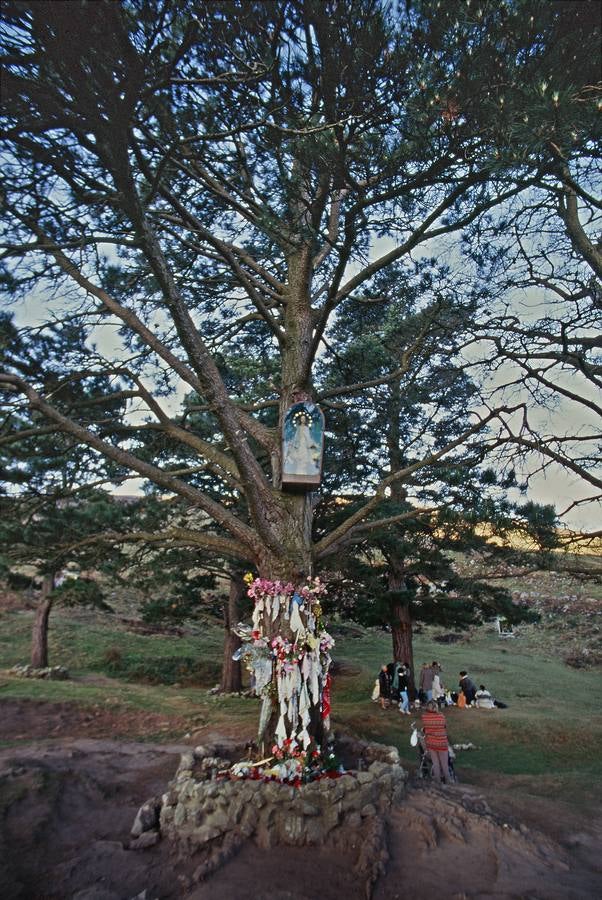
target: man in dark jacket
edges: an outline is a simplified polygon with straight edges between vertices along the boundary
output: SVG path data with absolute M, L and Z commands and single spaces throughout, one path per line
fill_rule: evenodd
M 465 697 L 467 706 L 474 702 L 476 694 L 476 684 L 471 680 L 466 671 L 461 671 L 459 685 Z
M 409 715 L 411 714 L 409 710 L 409 675 L 410 671 L 409 666 L 406 662 L 400 669 L 398 682 L 399 692 L 399 709 L 402 714 Z

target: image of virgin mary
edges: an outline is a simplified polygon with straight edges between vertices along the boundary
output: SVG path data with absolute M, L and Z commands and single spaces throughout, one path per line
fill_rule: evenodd
M 289 409 L 286 414 L 284 426 L 283 457 L 283 473 L 287 475 L 320 476 L 323 434 L 322 427 L 322 418 L 320 412 L 313 404 L 299 403 Z

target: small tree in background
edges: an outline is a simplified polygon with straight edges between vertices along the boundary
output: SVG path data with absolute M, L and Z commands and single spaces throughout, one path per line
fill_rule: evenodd
M 49 666 L 48 635 L 50 613 L 55 606 L 91 606 L 109 613 L 113 610 L 106 601 L 102 581 L 103 569 L 106 576 L 115 571 L 115 550 L 107 552 L 103 545 L 98 545 L 95 551 L 85 553 L 68 550 L 69 544 L 78 545 L 86 535 L 97 535 L 103 523 L 114 525 L 119 519 L 119 505 L 105 492 L 88 490 L 80 492 L 76 502 L 66 503 L 61 496 L 54 498 L 50 495 L 24 498 L 0 497 L 0 542 L 6 548 L 0 559 L 0 564 L 10 583 L 22 587 L 26 586 L 38 595 L 32 631 L 31 665 L 37 668 Z M 27 577 L 21 572 L 35 568 L 35 575 Z M 85 573 L 91 566 L 97 570 L 93 576 Z
M 241 645 L 241 639 L 233 630 L 249 610 L 242 568 L 196 550 L 185 544 L 178 547 L 172 539 L 163 547 L 156 542 L 150 543 L 140 542 L 128 564 L 128 577 L 134 578 L 138 589 L 146 593 L 148 598 L 140 607 L 142 618 L 148 623 L 181 623 L 191 619 L 211 619 L 221 617 L 224 629 L 224 644 L 220 684 L 220 693 L 235 693 L 242 690 L 242 668 L 240 660 L 233 657 Z
M 0 428 L 0 544 L 0 566 L 13 584 L 31 589 L 38 597 L 32 632 L 31 664 L 38 668 L 48 666 L 48 630 L 51 611 L 59 603 L 66 606 L 85 605 L 110 611 L 99 577 L 87 577 L 84 570 L 96 568 L 108 575 L 119 569 L 120 553 L 101 541 L 96 546 L 89 540 L 107 531 L 120 528 L 125 508 L 108 493 L 97 486 L 119 477 L 121 471 L 109 461 L 98 457 L 72 436 L 45 426 L 34 410 L 9 411 Z M 58 327 L 44 332 L 34 329 L 23 335 L 18 334 L 10 316 L 3 313 L 0 317 L 0 359 L 28 376 L 42 380 L 63 412 L 76 411 L 93 428 L 118 416 L 125 394 L 105 376 L 65 377 L 65 361 L 85 350 L 82 334 L 77 327 Z M 24 568 L 36 571 L 33 576 L 22 575 Z

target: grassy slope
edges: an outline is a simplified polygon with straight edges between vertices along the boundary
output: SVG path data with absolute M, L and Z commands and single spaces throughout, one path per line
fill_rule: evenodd
M 449 733 L 454 742 L 474 742 L 480 749 L 459 754 L 458 766 L 465 780 L 511 776 L 524 792 L 561 799 L 583 809 L 595 803 L 591 785 L 602 782 L 602 759 L 597 749 L 602 743 L 602 718 L 599 701 L 600 671 L 572 670 L 560 658 L 541 653 L 537 638 L 528 633 L 513 641 L 502 641 L 483 627 L 459 645 L 441 645 L 434 642 L 430 631 L 416 637 L 416 661 L 440 659 L 444 670 L 444 680 L 452 688 L 457 683 L 459 669 L 468 669 L 477 683 L 484 682 L 496 696 L 510 704 L 504 711 L 448 710 Z M 184 717 L 191 731 L 199 715 L 217 730 L 236 720 L 251 737 L 256 727 L 257 703 L 245 699 L 209 697 L 205 688 L 135 684 L 99 676 L 107 650 L 151 662 L 165 656 L 200 656 L 207 659 L 220 659 L 222 632 L 218 627 L 204 627 L 198 635 L 183 637 L 142 636 L 115 629 L 111 619 L 94 614 L 56 611 L 51 622 L 50 663 L 68 665 L 75 679 L 67 682 L 41 682 L 0 675 L 0 697 L 31 698 L 140 709 Z M 401 717 L 394 711 L 381 711 L 369 698 L 376 672 L 391 655 L 391 636 L 381 632 L 366 632 L 357 637 L 349 633 L 337 640 L 336 655 L 361 665 L 361 674 L 336 679 L 334 697 L 334 725 L 366 737 L 397 745 L 405 762 L 415 763 L 415 752 L 409 745 L 410 717 Z M 27 660 L 32 613 L 10 612 L 0 617 L 0 670 Z
M 537 776 L 539 783 L 528 787 L 545 796 L 559 794 L 580 804 L 587 801 L 592 784 L 602 780 L 602 761 L 598 749 L 602 742 L 602 717 L 599 700 L 600 671 L 572 670 L 557 659 L 545 659 L 535 654 L 521 640 L 503 641 L 483 628 L 467 643 L 443 647 L 424 635 L 417 637 L 416 660 L 438 659 L 443 666 L 445 683 L 456 685 L 460 669 L 468 669 L 477 683 L 484 682 L 494 695 L 508 703 L 508 710 L 487 711 L 450 709 L 447 713 L 449 734 L 453 742 L 477 744 L 479 750 L 459 754 L 458 766 L 470 777 L 470 768 L 490 775 Z M 335 713 L 358 733 L 396 744 L 405 760 L 414 763 L 414 751 L 409 745 L 410 719 L 378 708 L 366 702 L 367 689 L 366 674 L 344 679 L 335 697 Z M 361 663 L 364 669 L 374 675 L 390 654 L 390 637 L 373 636 L 339 641 L 338 651 Z
M 57 611 L 52 615 L 49 636 L 49 656 L 51 665 L 62 664 L 69 668 L 73 681 L 45 681 L 15 678 L 4 672 L 0 679 L 0 698 L 30 698 L 60 702 L 69 701 L 83 704 L 139 709 L 191 719 L 201 714 L 217 728 L 231 716 L 249 723 L 251 734 L 255 726 L 255 704 L 245 699 L 208 697 L 206 688 L 132 683 L 109 677 L 99 677 L 106 669 L 105 654 L 118 651 L 127 659 L 153 667 L 153 661 L 166 657 L 203 657 L 213 659 L 221 659 L 223 633 L 219 628 L 203 628 L 202 637 L 143 636 L 125 631 L 109 617 L 93 613 Z M 33 614 L 25 612 L 0 614 L 0 670 L 5 670 L 17 663 L 28 662 L 30 637 Z

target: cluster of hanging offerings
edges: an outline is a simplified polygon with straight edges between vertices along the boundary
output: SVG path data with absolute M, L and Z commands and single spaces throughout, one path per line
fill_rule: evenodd
M 324 753 L 317 747 L 312 748 L 312 739 L 308 730 L 312 717 L 312 710 L 320 712 L 325 732 L 329 730 L 331 650 L 335 642 L 324 628 L 320 599 L 327 589 L 319 578 L 309 578 L 304 586 L 257 578 L 250 574 L 244 577 L 248 585 L 248 595 L 254 602 L 252 626 L 239 625 L 235 630 L 244 642 L 233 658 L 244 660 L 251 674 L 255 692 L 262 700 L 257 742 L 262 745 L 274 707 L 278 713 L 271 756 L 257 763 L 237 763 L 232 772 L 233 777 L 266 778 L 289 782 L 306 781 L 336 771 L 332 746 Z

